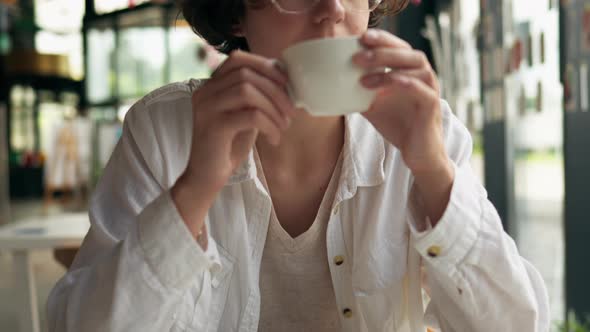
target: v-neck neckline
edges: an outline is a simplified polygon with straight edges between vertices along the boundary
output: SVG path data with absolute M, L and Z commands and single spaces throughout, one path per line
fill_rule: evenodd
M 340 183 L 341 171 L 343 160 L 343 152 L 341 151 L 332 174 L 321 201 L 318 210 L 310 227 L 294 238 L 285 230 L 277 216 L 274 204 L 259 155 L 255 145 L 253 152 L 256 165 L 260 180 L 267 192 L 271 201 L 271 213 L 269 225 L 269 231 L 280 239 L 280 241 L 287 250 L 291 252 L 295 252 L 304 248 L 311 242 L 315 241 L 322 233 L 319 228 L 328 222 L 330 216 L 330 212 Z

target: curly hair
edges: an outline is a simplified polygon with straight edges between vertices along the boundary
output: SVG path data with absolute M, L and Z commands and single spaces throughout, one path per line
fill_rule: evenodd
M 246 4 L 252 8 L 262 8 L 269 0 L 179 0 L 180 11 L 185 19 L 189 24 L 194 32 L 223 53 L 228 54 L 234 50 L 239 49 L 249 51 L 245 38 L 236 36 L 232 33 L 234 27 L 245 14 Z M 370 14 L 369 27 L 374 27 L 378 25 L 383 17 L 389 15 L 395 15 L 404 9 L 408 4 L 410 0 L 385 0 Z

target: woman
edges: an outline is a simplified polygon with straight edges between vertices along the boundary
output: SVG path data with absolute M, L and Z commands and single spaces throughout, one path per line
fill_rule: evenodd
M 547 294 L 538 272 L 519 255 L 513 241 L 503 232 L 499 217 L 470 168 L 471 138 L 440 97 L 436 77 L 424 55 L 389 33 L 366 28 L 385 12 L 402 9 L 405 0 L 279 0 L 243 2 L 239 0 L 186 0 L 182 12 L 197 33 L 230 54 L 209 81 L 171 84 L 146 96 L 134 106 L 126 118 L 123 137 L 114 151 L 89 208 L 92 227 L 71 269 L 53 290 L 48 303 L 50 331 L 423 331 L 423 321 L 444 331 L 548 331 Z M 379 90 L 368 112 L 341 117 L 316 118 L 294 108 L 285 91 L 287 77 L 275 60 L 285 47 L 306 39 L 358 35 L 366 50 L 354 56 L 354 63 L 364 68 L 389 67 L 395 71 L 362 77 L 364 87 Z M 432 298 L 424 315 L 422 306 L 418 272 L 420 259 L 425 272 L 424 286 Z

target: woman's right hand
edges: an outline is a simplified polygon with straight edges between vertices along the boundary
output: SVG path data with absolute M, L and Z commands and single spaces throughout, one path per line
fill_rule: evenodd
M 274 60 L 241 51 L 234 51 L 215 72 L 210 79 L 194 92 L 192 97 L 193 117 L 193 135 L 190 155 L 187 167 L 172 189 L 171 195 L 183 219 L 195 237 L 199 234 L 206 214 L 215 197 L 235 170 L 249 154 L 259 134 L 263 134 L 271 144 L 277 145 L 284 130 L 288 128 L 291 119 L 295 114 L 295 108 L 286 91 L 288 79 L 285 73 L 279 69 Z

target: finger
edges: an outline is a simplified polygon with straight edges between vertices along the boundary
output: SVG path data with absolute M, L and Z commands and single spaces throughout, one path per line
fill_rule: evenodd
M 223 127 L 222 131 L 227 135 L 232 138 L 239 133 L 245 131 L 254 129 L 264 134 L 268 139 L 271 144 L 276 145 L 280 144 L 281 131 L 269 117 L 265 113 L 255 109 L 245 109 L 241 110 L 224 113 L 222 119 L 223 123 Z
M 365 75 L 361 78 L 361 82 L 364 87 L 371 89 L 375 89 L 391 83 L 386 76 L 391 75 L 401 75 L 418 79 L 423 82 L 434 90 L 438 91 L 438 80 L 432 69 L 423 68 L 422 69 L 404 70 L 398 70 L 394 72 L 384 73 L 373 73 Z
M 394 74 L 388 75 L 390 91 L 395 91 L 397 94 L 402 95 L 411 100 L 418 105 L 426 109 L 430 108 L 438 102 L 438 93 L 419 79 L 399 74 Z
M 212 74 L 212 78 L 216 78 L 243 66 L 248 66 L 262 75 L 268 76 L 272 80 L 281 85 L 286 85 L 288 81 L 287 75 L 280 67 L 275 60 L 266 58 L 258 55 L 238 50 L 232 52 L 221 66 Z
M 284 118 L 271 101 L 255 86 L 249 82 L 244 82 L 233 86 L 219 98 L 208 98 L 206 103 L 202 103 L 201 108 L 205 110 L 211 110 L 218 113 L 232 111 L 247 108 L 257 109 L 265 113 L 269 118 L 273 120 L 278 127 L 285 129 L 289 126 L 288 119 Z
M 228 90 L 237 85 L 244 83 L 251 83 L 265 95 L 281 113 L 281 114 L 287 121 L 295 115 L 295 106 L 289 97 L 285 86 L 279 86 L 273 81 L 248 67 L 240 67 L 226 74 L 224 78 L 212 82 L 211 91 L 211 98 L 222 98 Z
M 362 45 L 368 48 L 379 47 L 388 47 L 395 48 L 412 49 L 411 45 L 404 40 L 386 31 L 379 29 L 369 29 L 361 36 L 360 41 Z
M 423 67 L 431 67 L 426 55 L 422 52 L 411 49 L 387 48 L 376 48 L 378 49 L 364 50 L 359 52 L 353 56 L 353 62 L 363 68 L 388 67 L 394 69 L 415 69 Z

